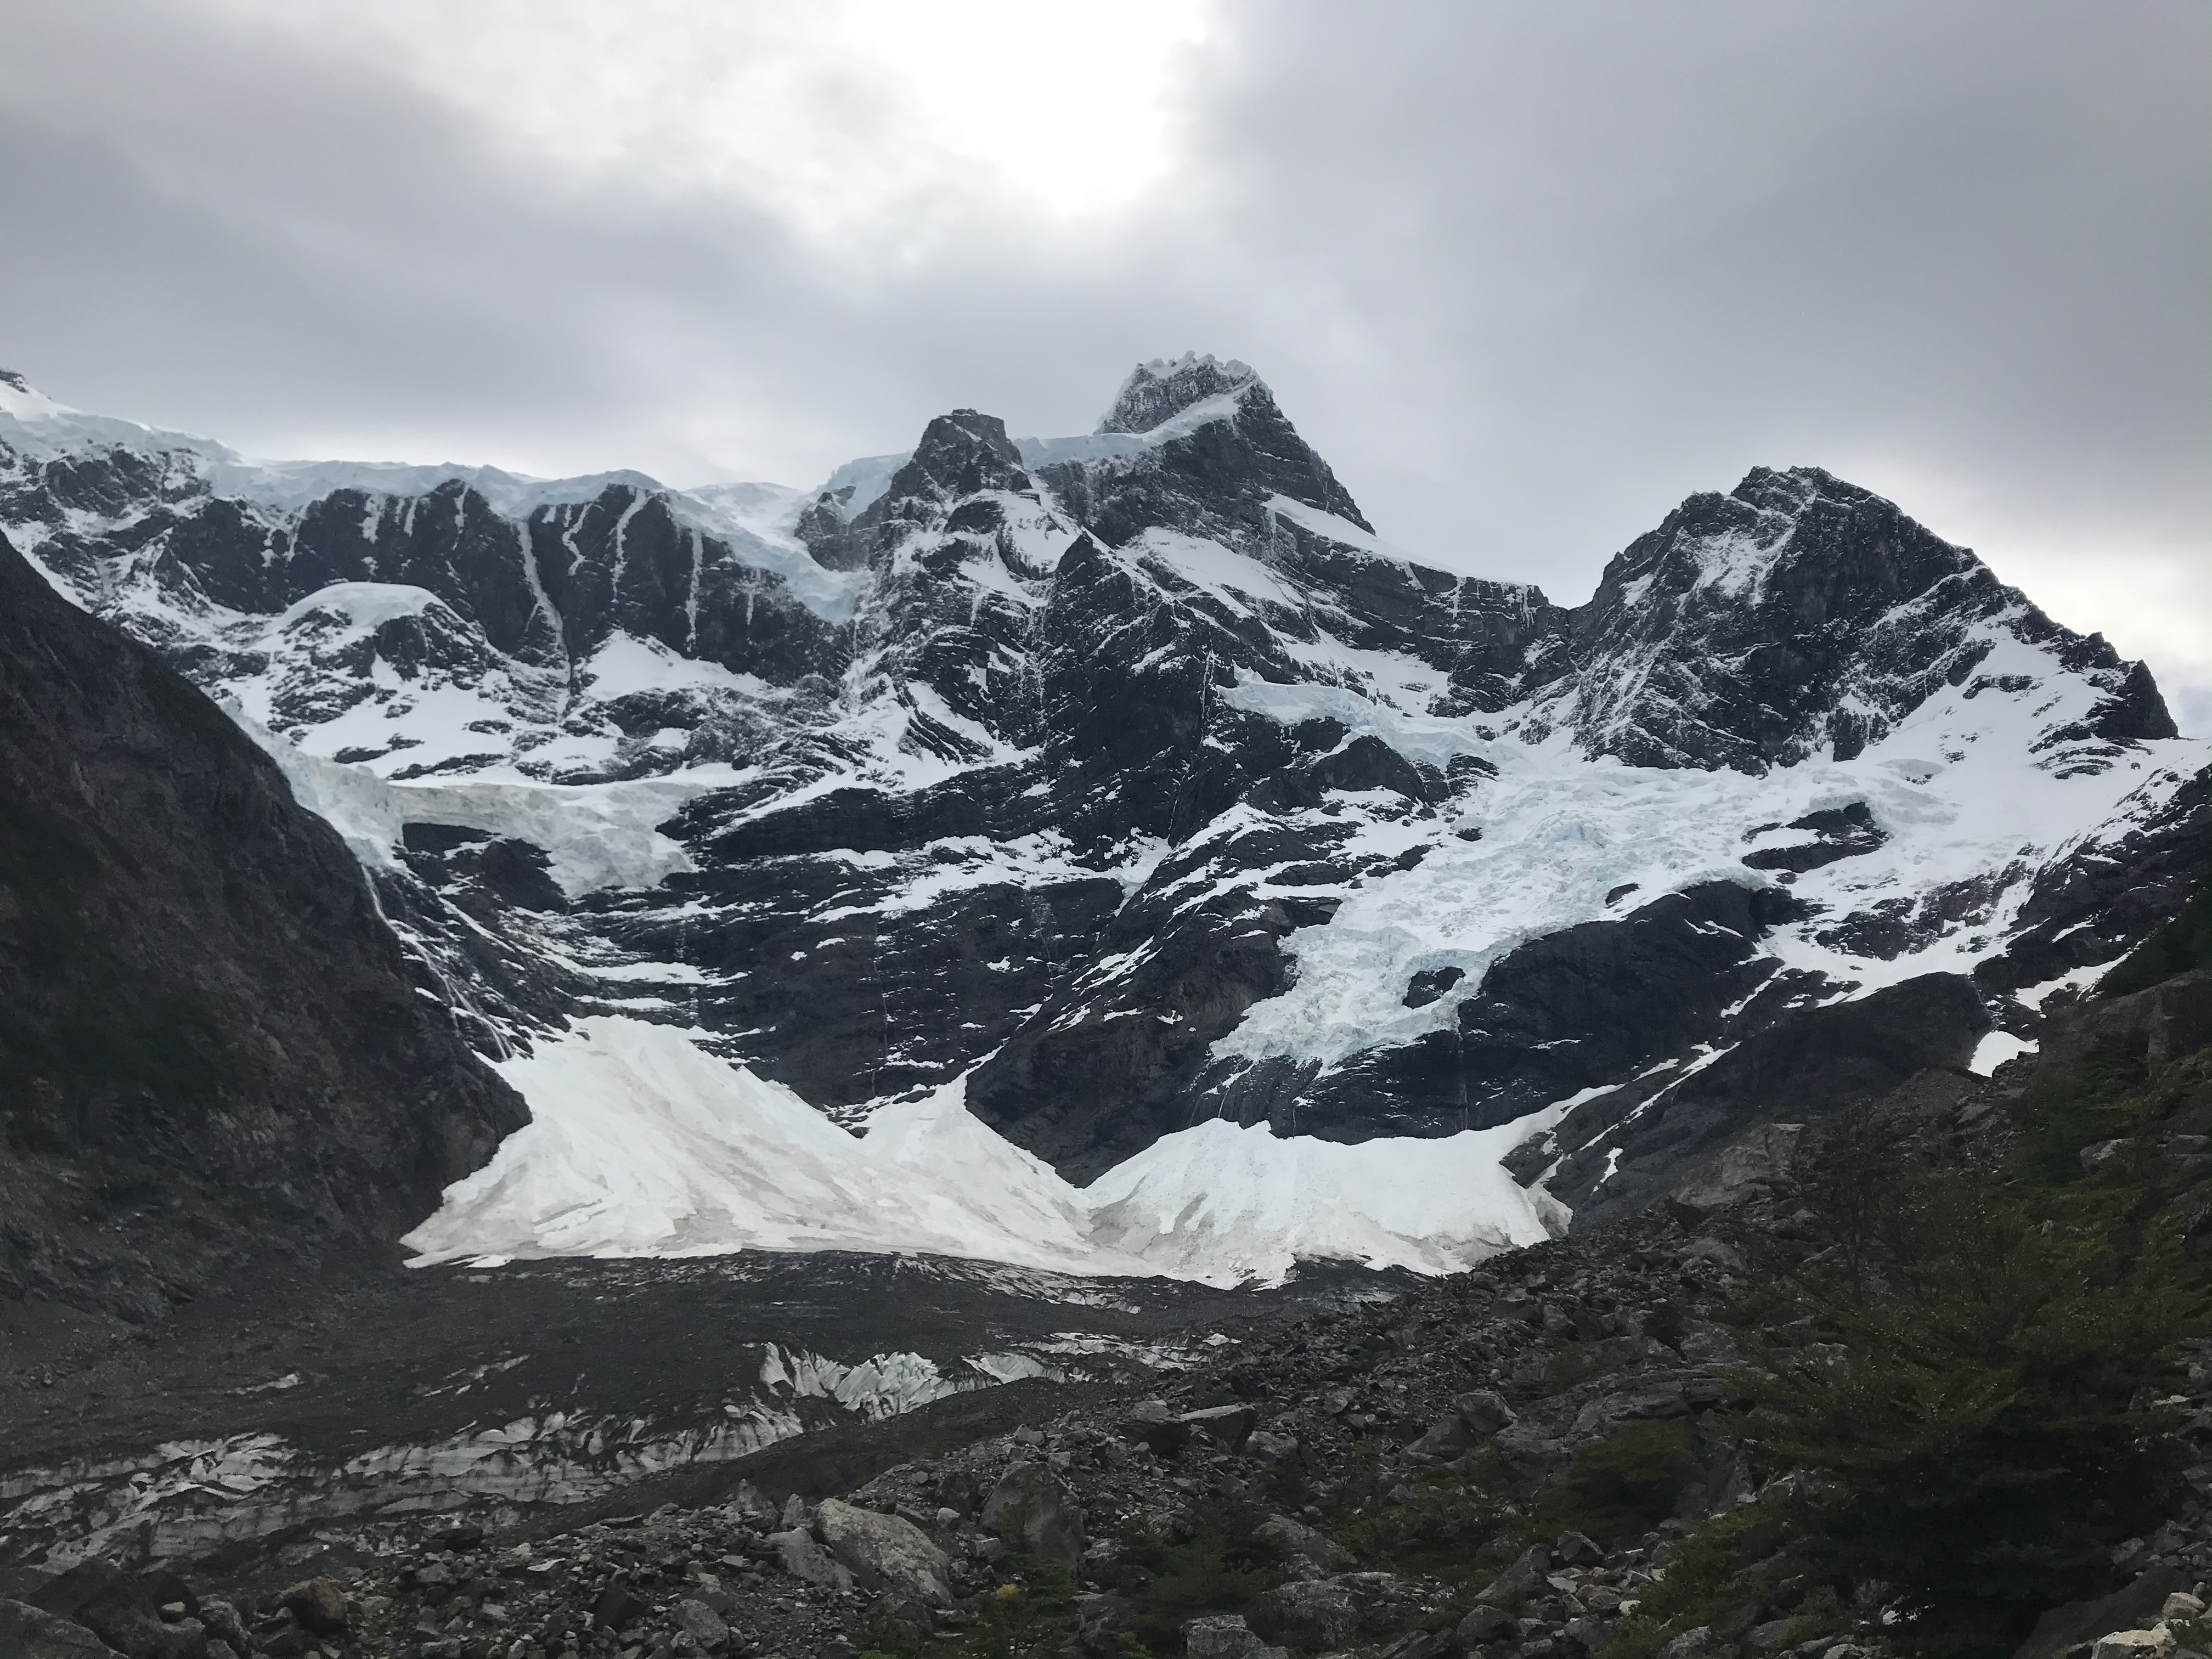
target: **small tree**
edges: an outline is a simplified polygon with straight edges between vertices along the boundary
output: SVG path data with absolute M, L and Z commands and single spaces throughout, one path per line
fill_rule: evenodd
M 2010 1648 L 2042 1607 L 2103 1589 L 2111 1546 L 2168 1513 L 2172 1460 L 2163 1421 L 2147 1404 L 2166 1352 L 2194 1311 L 2172 1249 L 2155 1242 L 2124 1261 L 2102 1231 L 2038 1219 L 2025 1196 L 1954 1165 L 1910 1169 L 1894 1136 L 1862 1121 L 1833 1130 L 1797 1189 L 1823 1247 L 1783 1273 L 1759 1312 L 1787 1333 L 1747 1332 L 1759 1362 L 1741 1381 L 1763 1410 L 1762 1442 L 1772 1460 L 1819 1476 L 1801 1514 L 1810 1558 L 1837 1583 L 1872 1580 L 1888 1585 L 1910 1618 L 1898 1635 L 1924 1651 L 1999 1652 Z

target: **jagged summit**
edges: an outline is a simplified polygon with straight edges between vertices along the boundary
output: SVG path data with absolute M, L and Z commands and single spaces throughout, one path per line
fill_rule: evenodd
M 1266 389 L 1251 367 L 1237 360 L 1218 360 L 1212 356 L 1187 353 L 1176 360 L 1157 359 L 1138 365 L 1125 380 L 1097 428 L 1097 433 L 1139 434 L 1151 432 L 1177 416 L 1209 399 L 1229 396 L 1253 386 Z
M 0 386 L 21 393 L 36 395 L 35 391 L 23 374 L 12 369 L 0 368 Z
M 2120 745 L 2174 737 L 2176 729 L 2148 672 L 2121 659 L 2100 636 L 2073 636 L 1998 579 L 1974 553 L 1937 537 L 1885 498 L 1814 466 L 1753 468 L 1729 494 L 1696 493 L 1610 562 L 1593 598 L 1572 619 L 1574 669 L 1545 695 L 1547 715 L 1573 729 L 1584 749 L 1640 765 L 1717 767 L 1753 772 L 1824 754 L 1849 760 L 1953 686 L 2024 694 L 2042 678 L 2008 660 L 2021 645 L 2051 649 L 2090 699 L 2072 720 L 2051 722 L 2045 764 L 2112 764 Z
M 909 461 L 894 477 L 884 499 L 889 501 L 932 487 L 942 496 L 974 494 L 985 489 L 1026 490 L 1030 485 L 1018 450 L 1008 437 L 1001 418 L 963 407 L 931 420 Z

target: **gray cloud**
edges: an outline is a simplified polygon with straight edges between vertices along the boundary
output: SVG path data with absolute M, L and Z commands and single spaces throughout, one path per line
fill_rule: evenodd
M 1692 489 L 1725 488 L 1753 463 L 1818 462 L 1887 492 L 2069 620 L 2150 657 L 2199 730 L 2212 730 L 2212 228 L 2200 112 L 2212 99 L 2212 15 L 2194 3 L 1546 6 L 1227 4 L 1176 63 L 1171 173 L 1110 212 L 1059 216 L 954 171 L 848 232 L 820 234 L 762 197 L 683 166 L 684 123 L 588 169 L 533 149 L 474 101 L 424 85 L 337 27 L 274 27 L 226 0 L 109 0 L 65 8 L 0 0 L 0 354 L 67 402 L 216 434 L 249 450 L 491 459 L 542 471 L 632 465 L 670 477 L 818 477 L 845 456 L 903 447 L 933 412 L 973 403 L 1030 432 L 1085 428 L 1133 359 L 1195 347 L 1252 360 L 1389 538 L 1425 555 L 1579 599 L 1607 556 Z

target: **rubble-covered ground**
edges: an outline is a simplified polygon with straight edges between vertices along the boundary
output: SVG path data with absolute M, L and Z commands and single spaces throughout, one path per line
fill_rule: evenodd
M 403 1553 L 305 1580 L 198 1588 L 92 1564 L 43 1583 L 19 1574 L 0 1608 L 0 1652 L 240 1659 L 248 1655 L 499 1659 L 1054 1654 L 1235 1659 L 1346 1653 L 1398 1659 L 1831 1659 L 1941 1648 L 1898 1587 L 1835 1574 L 1814 1533 L 1850 1472 L 1792 1466 L 1769 1385 L 1795 1366 L 1878 1375 L 1888 1355 L 1834 1353 L 1812 1287 L 1853 1243 L 1802 1177 L 1747 1156 L 1699 1208 L 1677 1202 L 1375 1302 L 1287 1321 L 1159 1387 L 1071 1394 L 1030 1384 L 1020 1427 L 935 1441 L 909 1419 L 898 1462 L 841 1492 L 805 1489 L 805 1464 L 770 1457 L 731 1465 L 722 1490 L 638 1513 L 495 1531 L 446 1516 Z M 2129 1230 L 2175 1285 L 2202 1285 L 2212 1169 L 2212 974 L 2198 972 L 2084 1011 L 2043 1059 L 2014 1061 L 1989 1083 L 1952 1073 L 1923 1076 L 1855 1121 L 1909 1164 Z M 2178 1319 L 2127 1405 L 2134 1454 L 2168 1475 L 2157 1524 L 2112 1541 L 2096 1596 L 2051 1595 L 2023 1659 L 2182 1659 L 2212 1647 L 2197 1626 L 2212 1566 L 2212 1352 L 2194 1313 Z M 2030 1233 L 2060 1239 L 2073 1223 L 2054 1218 Z M 1983 1545 L 1963 1529 L 1952 1545 L 1964 1559 Z

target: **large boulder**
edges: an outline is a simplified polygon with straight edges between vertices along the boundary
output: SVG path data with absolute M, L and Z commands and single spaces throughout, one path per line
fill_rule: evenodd
M 1371 1607 L 1391 1597 L 1399 1586 L 1394 1576 L 1380 1573 L 1347 1573 L 1325 1578 L 1283 1584 L 1253 1599 L 1245 1616 L 1253 1629 L 1269 1640 L 1319 1650 L 1339 1649 L 1349 1644 L 1362 1631 Z
M 899 1516 L 878 1513 L 834 1498 L 823 1501 L 814 1520 L 815 1536 L 866 1589 L 891 1589 L 938 1607 L 949 1606 L 953 1599 L 947 1556 L 918 1527 Z
M 1190 1621 L 1182 1627 L 1187 1659 L 1289 1659 L 1286 1648 L 1269 1644 L 1251 1630 L 1244 1618 L 1237 1615 L 1206 1617 Z
M 1155 1399 L 1138 1402 L 1123 1415 L 1118 1425 L 1124 1438 L 1147 1445 L 1161 1456 L 1178 1455 L 1192 1433 L 1189 1425 L 1163 1401 Z
M 729 1644 L 732 1633 L 730 1627 L 722 1616 L 702 1601 L 687 1598 L 678 1602 L 672 1614 L 674 1622 L 702 1650 L 711 1653 L 719 1651 Z
M 20 1601 L 0 1600 L 0 1652 L 11 1659 L 112 1659 L 115 1650 L 88 1628 L 74 1621 Z
M 181 1581 L 169 1575 L 139 1576 L 125 1571 L 107 1562 L 93 1558 L 38 1588 L 29 1597 L 29 1606 L 85 1628 L 109 1648 L 132 1659 L 199 1659 L 206 1640 L 204 1628 L 196 1617 L 198 1602 Z M 164 1620 L 159 1611 L 163 1603 L 183 1602 L 187 1616 L 180 1621 Z
M 1255 1528 L 1255 1534 L 1281 1547 L 1287 1554 L 1309 1561 L 1323 1574 L 1344 1572 L 1356 1565 L 1351 1552 L 1319 1532 L 1281 1516 L 1272 1516 Z
M 1257 1412 L 1249 1406 L 1236 1405 L 1206 1408 L 1182 1413 L 1179 1420 L 1194 1431 L 1204 1433 L 1233 1452 L 1241 1449 L 1257 1423 Z
M 1544 1590 L 1550 1565 L 1550 1552 L 1545 1545 L 1532 1546 L 1476 1596 L 1479 1603 L 1504 1608 L 1512 1608 Z
M 2160 1616 L 2167 1596 L 2188 1589 L 2190 1580 L 2173 1568 L 2153 1567 L 2114 1594 L 2094 1601 L 2063 1604 L 2044 1613 L 2018 1650 L 2014 1659 L 2056 1659 L 2056 1656 L 2093 1642 L 2106 1632 L 2148 1624 Z
M 1463 1617 L 1455 1630 L 1455 1638 L 1462 1648 L 1472 1648 L 1505 1639 L 1517 1634 L 1518 1622 L 1510 1612 L 1492 1606 L 1477 1605 Z
M 1083 1515 L 1069 1486 L 1047 1467 L 1036 1462 L 1018 1462 L 1009 1468 L 986 1500 L 981 1517 L 984 1528 L 1032 1554 L 1064 1560 L 1073 1566 L 1082 1555 L 1085 1542 Z
M 307 1629 L 318 1634 L 341 1634 L 347 1629 L 349 1621 L 345 1591 L 341 1585 L 328 1577 L 316 1577 L 294 1583 L 282 1593 L 281 1602 Z
M 810 1533 L 793 1528 L 769 1534 L 766 1540 L 775 1552 L 775 1559 L 787 1572 L 805 1583 L 843 1591 L 851 1590 L 854 1577 L 849 1569 L 832 1556 Z

